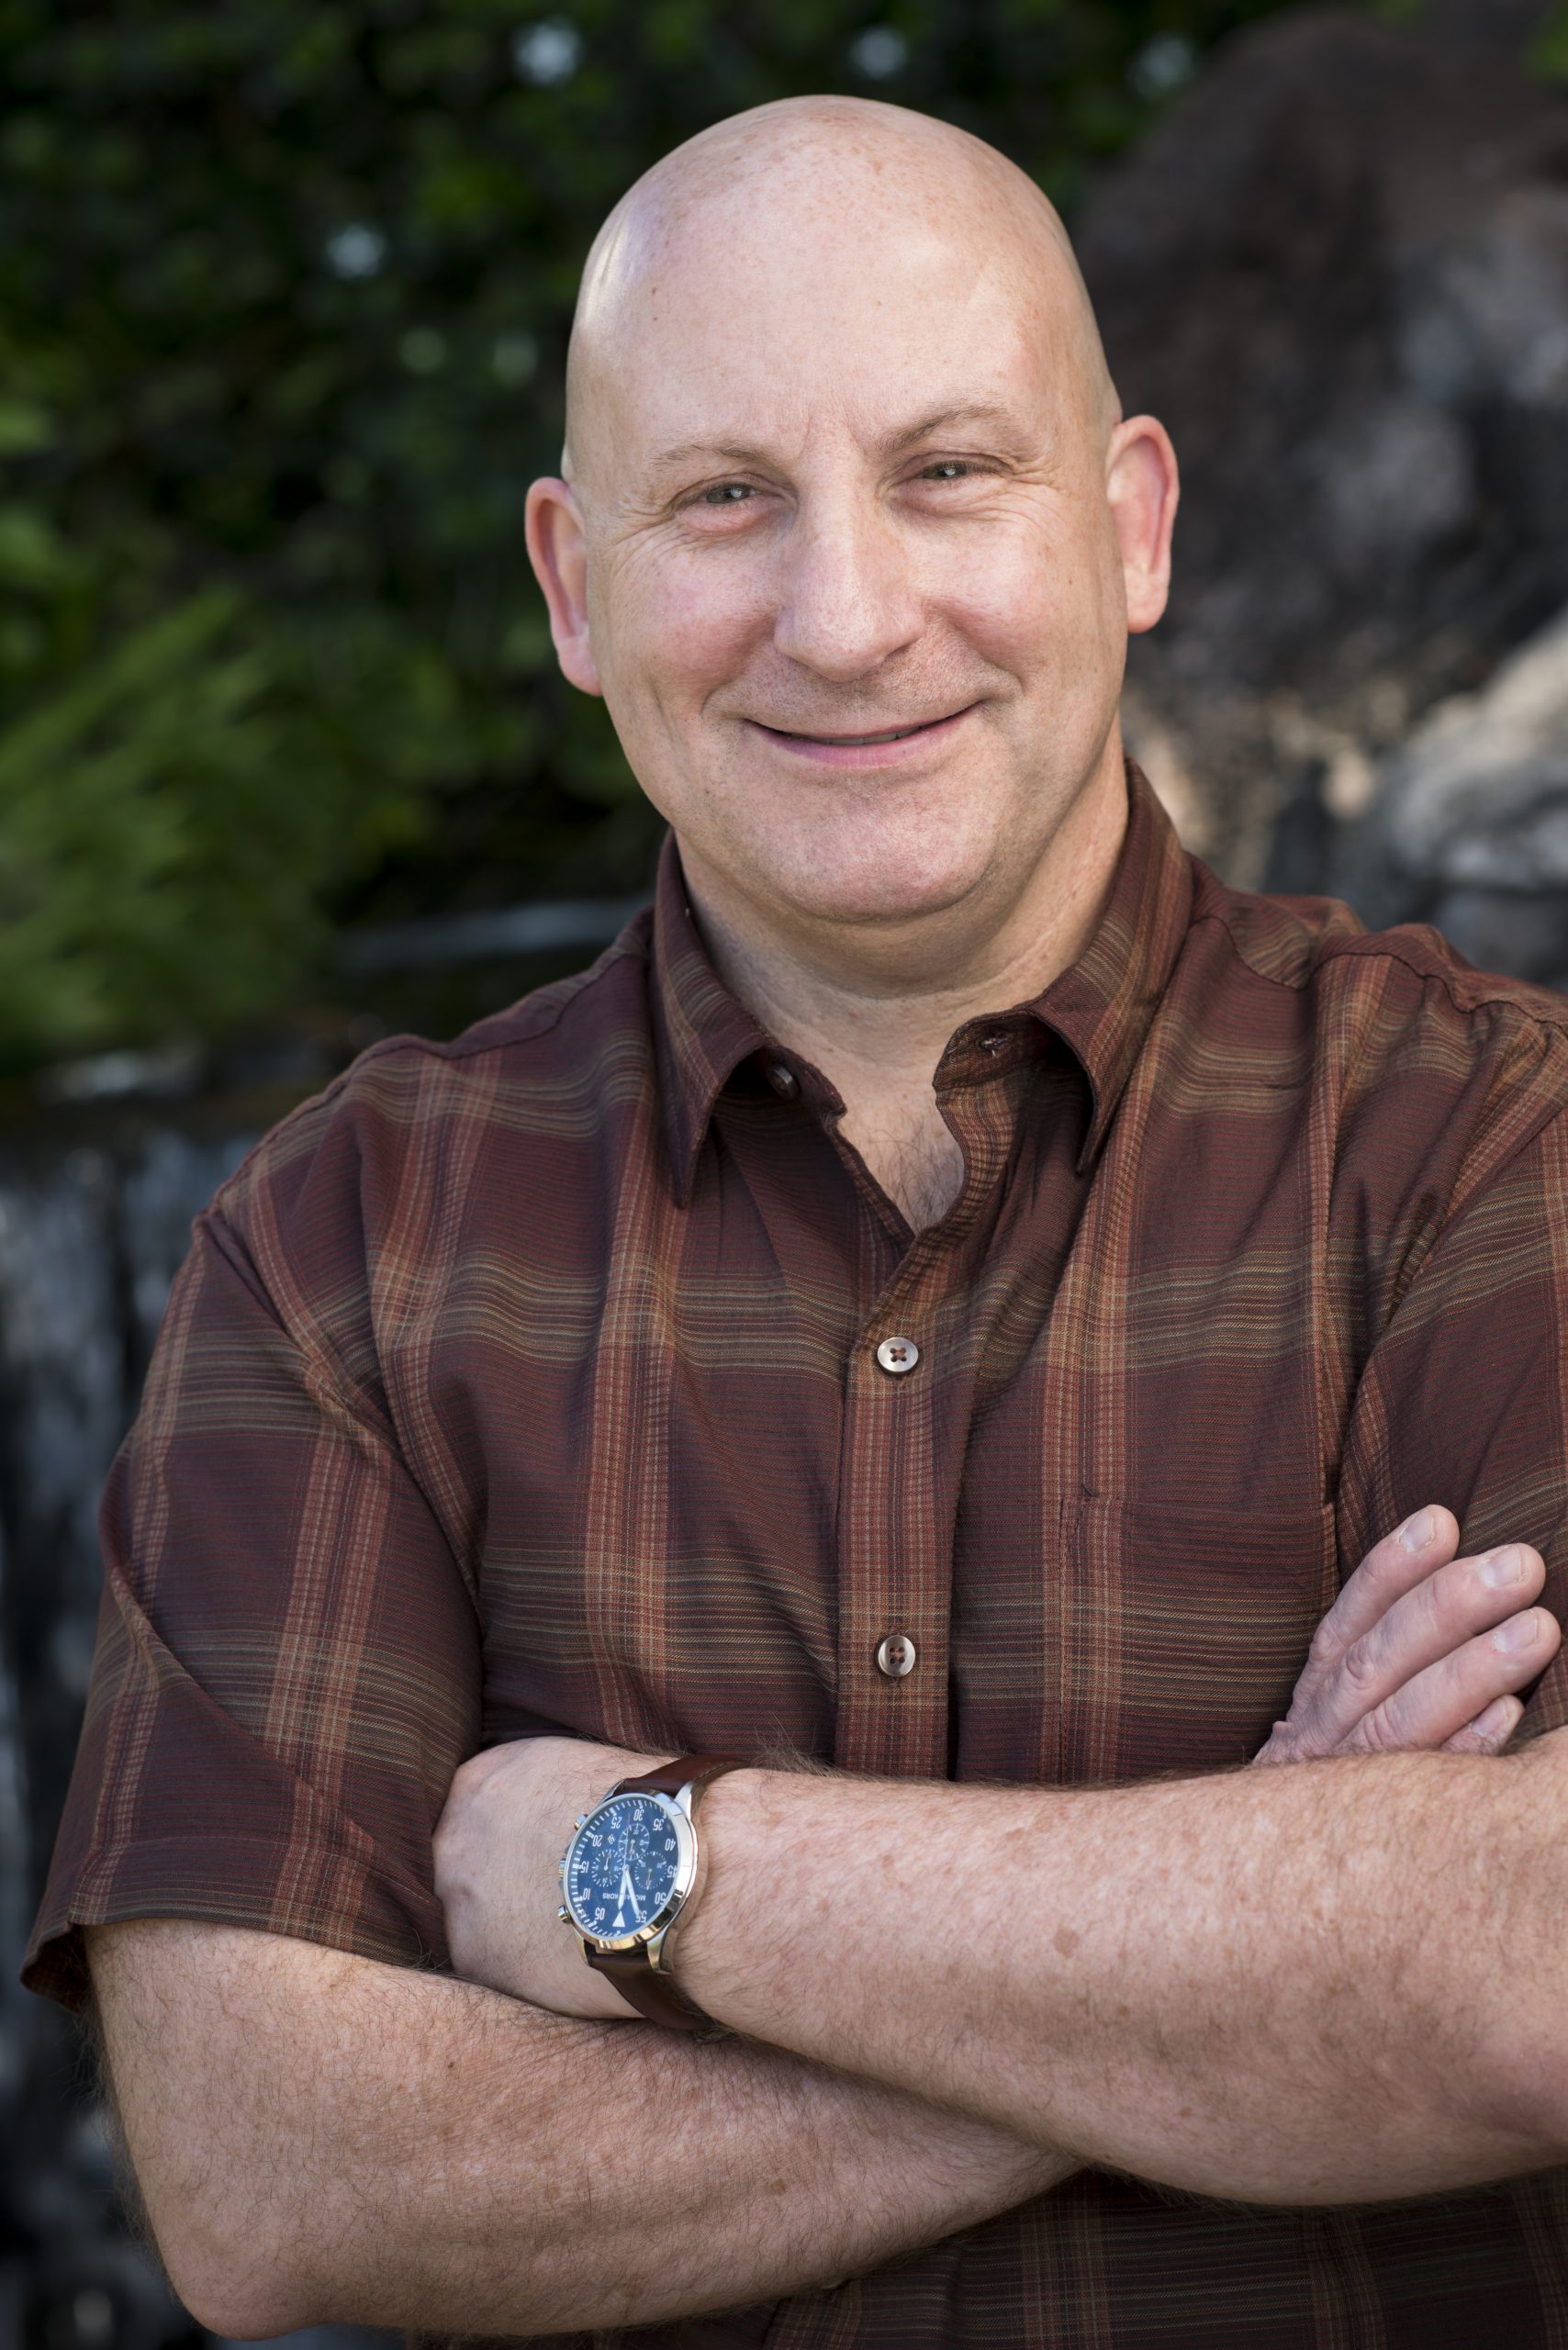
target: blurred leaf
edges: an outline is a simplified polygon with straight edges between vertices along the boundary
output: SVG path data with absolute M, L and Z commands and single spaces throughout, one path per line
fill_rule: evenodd
M 0 505 L 0 589 L 37 590 L 53 587 L 72 571 L 71 557 L 49 516 L 36 508 L 18 505 Z
M 54 436 L 51 421 L 42 408 L 18 397 L 0 396 L 0 459 L 33 453 L 50 445 Z
M 1532 71 L 1544 79 L 1568 81 L 1568 6 L 1562 6 L 1551 12 L 1538 31 L 1529 51 L 1529 62 Z
M 308 976 L 324 946 L 327 890 L 420 827 L 420 728 L 446 714 L 439 679 L 414 672 L 378 683 L 399 696 L 402 760 L 372 764 L 334 715 L 303 650 L 235 590 L 206 589 L 130 634 L 0 740 L 0 998 L 6 999 L 7 1056 L 84 1049 L 123 1037 L 212 1031 L 268 1008 Z

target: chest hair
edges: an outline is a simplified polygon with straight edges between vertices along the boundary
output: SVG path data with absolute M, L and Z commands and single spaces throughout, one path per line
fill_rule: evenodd
M 924 1101 L 882 1102 L 846 1113 L 839 1131 L 856 1147 L 871 1175 L 916 1232 L 941 1220 L 952 1207 L 962 1187 L 966 1169 L 962 1150 L 939 1112 L 934 1093 L 927 1091 Z

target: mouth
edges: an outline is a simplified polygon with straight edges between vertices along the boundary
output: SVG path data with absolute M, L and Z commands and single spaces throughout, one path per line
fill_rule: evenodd
M 887 755 L 902 755 L 905 745 L 924 746 L 951 733 L 980 705 L 972 703 L 939 717 L 863 733 L 819 733 L 779 729 L 756 720 L 749 722 L 759 733 L 790 751 L 832 764 L 862 766 L 890 764 Z
M 917 723 L 876 733 L 857 735 L 834 735 L 801 733 L 772 729 L 766 731 L 783 733 L 785 739 L 836 746 L 863 746 L 905 740 L 918 733 L 928 732 L 932 726 L 946 723 L 946 719 Z

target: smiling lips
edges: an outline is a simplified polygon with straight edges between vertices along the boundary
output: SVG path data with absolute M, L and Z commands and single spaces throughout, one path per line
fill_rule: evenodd
M 976 705 L 972 704 L 938 719 L 866 734 L 833 735 L 788 732 L 753 721 L 758 731 L 790 751 L 822 763 L 850 767 L 873 767 L 895 764 L 905 755 L 904 746 L 924 747 L 955 729 Z

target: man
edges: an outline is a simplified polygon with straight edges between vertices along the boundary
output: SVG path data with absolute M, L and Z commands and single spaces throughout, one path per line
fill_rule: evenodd
M 699 138 L 632 191 L 589 258 L 573 344 L 565 477 L 535 486 L 529 536 L 566 676 L 605 699 L 639 778 L 673 825 L 655 909 L 594 968 L 445 1046 L 387 1045 L 274 1133 L 203 1218 L 106 1512 L 108 1581 L 95 1688 L 30 1979 L 81 2000 L 83 1932 L 131 2154 L 175 2283 L 221 2333 L 353 2317 L 442 2337 L 630 2330 L 644 2344 L 1568 2344 L 1568 2058 L 1561 1946 L 1564 1683 L 1553 1662 L 1568 1512 L 1562 1340 L 1567 1013 L 1553 999 L 1472 973 L 1427 933 L 1365 938 L 1343 910 L 1228 893 L 1183 856 L 1116 730 L 1124 643 L 1162 610 L 1177 476 L 1161 427 L 1119 415 L 1070 253 L 1036 190 L 967 137 L 890 108 L 830 99 L 766 108 Z M 656 1972 L 637 1935 L 659 1839 L 694 1886 Z M 599 1798 L 676 1757 L 670 1788 L 705 1781 L 694 1830 L 644 1793 L 611 1838 Z

